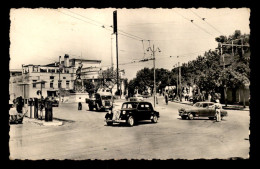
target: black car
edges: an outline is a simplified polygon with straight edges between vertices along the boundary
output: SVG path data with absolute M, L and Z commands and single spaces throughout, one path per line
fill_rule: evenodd
M 91 112 L 94 108 L 96 111 L 107 110 L 112 110 L 113 106 L 113 95 L 109 93 L 96 93 L 91 97 L 89 98 L 91 99 L 86 99 L 86 103 L 88 103 L 89 109 Z
M 114 112 L 109 111 L 105 116 L 105 123 L 106 121 L 107 125 L 111 125 L 114 123 L 125 123 L 129 125 L 129 126 L 133 126 L 137 121 L 144 120 L 151 120 L 151 122 L 156 123 L 157 123 L 159 116 L 159 112 L 155 111 L 151 103 L 150 102 L 140 101 L 128 101 L 130 102 L 125 102 L 122 104 L 122 108 L 118 111 Z

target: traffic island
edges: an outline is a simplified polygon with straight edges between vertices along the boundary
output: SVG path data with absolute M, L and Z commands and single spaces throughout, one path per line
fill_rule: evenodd
M 37 124 L 43 126 L 59 126 L 63 125 L 63 122 L 61 121 L 56 120 L 48 121 L 36 119 L 26 118 L 24 118 L 24 122 L 28 122 Z

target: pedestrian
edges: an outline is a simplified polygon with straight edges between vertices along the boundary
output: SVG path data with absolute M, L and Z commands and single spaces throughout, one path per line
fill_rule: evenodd
M 210 92 L 208 95 L 208 101 L 211 102 L 211 97 L 212 99 Z
M 16 107 L 16 109 L 18 113 L 22 113 L 23 105 L 23 100 L 22 96 L 18 96 L 20 97 L 17 97 L 17 101 L 15 102 L 17 102 Z
M 78 102 L 78 110 L 82 110 L 82 103 L 80 102 Z
M 163 94 L 165 95 L 165 100 L 167 106 L 168 104 L 168 94 L 167 93 Z
M 216 101 L 215 107 L 216 115 L 215 113 L 216 118 L 216 122 L 220 122 L 221 120 L 221 113 L 222 105 L 220 104 L 218 98 Z
M 42 96 L 41 99 L 39 102 L 40 115 L 39 118 L 41 121 L 43 118 L 43 110 L 45 106 L 45 102 Z M 46 100 L 48 100 L 47 96 L 45 99 Z

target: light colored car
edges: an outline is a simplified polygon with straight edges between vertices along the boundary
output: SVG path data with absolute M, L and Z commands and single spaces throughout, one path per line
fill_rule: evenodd
M 216 103 L 212 102 L 196 102 L 192 107 L 188 108 L 183 108 L 179 109 L 179 117 L 180 115 L 182 119 L 187 119 L 187 118 L 191 120 L 195 118 L 193 117 L 208 117 L 210 119 L 214 119 L 215 117 L 216 111 L 215 109 Z M 224 116 L 228 116 L 228 114 L 226 110 L 221 109 L 221 120 Z
M 137 94 L 132 97 L 136 98 L 136 101 L 143 101 L 144 100 L 142 95 Z

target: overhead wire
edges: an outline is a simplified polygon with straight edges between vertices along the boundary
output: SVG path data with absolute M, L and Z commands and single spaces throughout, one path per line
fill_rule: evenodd
M 218 33 L 223 34 L 222 32 L 221 32 L 211 24 L 205 20 L 208 18 L 203 18 L 196 13 L 190 9 L 191 12 L 195 15 L 206 23 L 212 28 L 218 32 Z
M 184 16 L 175 10 L 173 10 L 173 11 L 182 17 L 187 20 L 194 25 L 208 34 L 214 37 L 215 37 L 215 36 L 203 28 L 201 27 L 197 24 L 192 21 L 195 21 Z
M 77 13 L 71 11 L 66 9 L 63 9 L 70 12 L 76 15 L 78 15 L 82 17 L 97 23 L 102 25 L 101 27 L 108 29 L 105 27 L 113 28 L 113 27 L 111 24 L 110 26 L 102 23 L 98 21 L 92 19 Z M 145 40 L 145 39 L 140 37 L 126 32 L 119 29 L 118 30 L 119 32 L 123 32 L 118 34 L 137 40 Z M 97 25 L 95 26 L 99 26 L 101 25 Z

